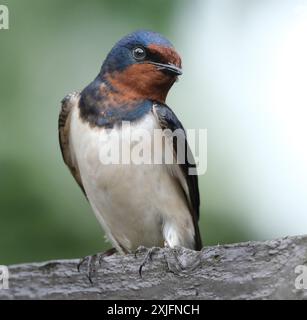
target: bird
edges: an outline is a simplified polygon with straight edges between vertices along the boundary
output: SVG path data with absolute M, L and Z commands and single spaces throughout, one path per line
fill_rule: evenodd
M 171 248 L 180 247 L 201 251 L 202 243 L 199 227 L 200 196 L 197 175 L 189 175 L 189 169 L 197 167 L 193 161 L 188 161 L 188 156 L 191 152 L 187 141 L 187 137 L 182 124 L 170 107 L 165 102 L 171 88 L 182 74 L 182 59 L 170 41 L 156 31 L 138 30 L 122 38 L 111 50 L 104 61 L 97 77 L 80 92 L 75 92 L 66 96 L 62 101 L 58 124 L 60 145 L 64 161 L 83 192 L 107 238 L 114 247 L 110 252 L 124 254 L 133 253 L 140 247 L 167 247 Z M 166 164 L 144 163 L 139 164 L 129 163 L 105 163 L 103 158 L 107 149 L 117 143 L 111 133 L 116 133 L 121 137 L 121 143 L 128 147 L 124 152 L 131 153 L 131 147 L 128 143 L 126 128 L 124 122 L 130 123 L 130 131 L 145 130 L 152 138 L 156 129 L 174 131 L 182 129 L 181 141 L 186 150 L 183 163 Z M 175 139 L 166 139 L 165 149 L 175 156 L 179 151 Z M 145 141 L 145 146 L 152 148 L 151 142 Z

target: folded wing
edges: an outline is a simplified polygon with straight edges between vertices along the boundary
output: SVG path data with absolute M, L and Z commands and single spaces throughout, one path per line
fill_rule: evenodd
M 187 200 L 195 229 L 195 250 L 201 250 L 202 244 L 198 223 L 199 219 L 199 211 L 200 201 L 198 183 L 198 175 L 189 175 L 189 169 L 196 169 L 196 167 L 193 156 L 189 147 L 184 129 L 181 123 L 173 112 L 168 106 L 161 104 L 154 105 L 153 111 L 157 118 L 162 129 L 168 129 L 173 132 L 179 129 L 182 134 L 173 139 L 173 149 L 175 160 L 178 151 L 177 146 L 183 149 L 185 153 L 184 154 L 185 160 L 183 164 L 169 166 L 171 172 L 178 180 L 178 182 L 183 190 Z

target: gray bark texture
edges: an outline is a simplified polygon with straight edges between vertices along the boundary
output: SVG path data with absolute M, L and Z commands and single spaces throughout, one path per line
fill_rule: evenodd
M 9 290 L 0 290 L 0 299 L 168 299 L 175 300 L 189 299 L 307 299 L 307 290 L 295 288 L 295 280 L 300 275 L 295 273 L 295 268 L 300 265 L 307 265 L 307 235 L 263 242 L 252 242 L 204 248 L 200 253 L 180 248 L 174 250 L 168 249 L 156 249 L 151 260 L 145 265 L 141 278 L 139 274 L 139 268 L 147 252 L 144 248 L 136 255 L 121 256 L 116 254 L 103 259 L 93 279 L 92 285 L 86 277 L 86 266 L 77 271 L 78 260 L 67 260 L 9 266 Z

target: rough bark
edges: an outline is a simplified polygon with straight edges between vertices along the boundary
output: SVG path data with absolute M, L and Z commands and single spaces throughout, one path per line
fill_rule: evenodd
M 201 253 L 179 248 L 176 255 L 172 249 L 156 249 L 152 260 L 143 268 L 143 277 L 139 277 L 139 267 L 146 254 L 145 249 L 136 255 L 121 256 L 115 255 L 105 258 L 98 269 L 92 285 L 87 279 L 84 268 L 78 273 L 77 268 L 78 260 L 56 261 L 18 265 L 9 267 L 10 275 L 9 290 L 0 290 L 0 299 L 307 299 L 307 290 L 295 288 L 295 279 L 299 276 L 295 272 L 295 268 L 299 265 L 307 265 L 307 236 L 302 236 L 263 242 L 252 242 L 203 248 Z

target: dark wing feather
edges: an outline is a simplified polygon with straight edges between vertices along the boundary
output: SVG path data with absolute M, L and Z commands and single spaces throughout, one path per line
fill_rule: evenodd
M 76 162 L 73 156 L 70 144 L 69 138 L 70 132 L 71 112 L 73 108 L 78 106 L 79 101 L 80 97 L 79 93 L 73 93 L 68 95 L 62 100 L 62 104 L 58 122 L 59 138 L 60 145 L 64 162 L 68 167 L 71 173 L 82 190 L 86 197 L 86 195 L 81 178 L 80 172 Z
M 189 147 L 184 129 L 181 123 L 173 112 L 168 106 L 162 104 L 158 104 L 154 106 L 153 111 L 156 115 L 159 121 L 160 125 L 162 129 L 168 129 L 173 132 L 178 129 L 181 129 L 184 134 L 182 138 L 183 141 L 178 141 L 178 146 L 182 143 L 185 148 L 185 159 L 184 164 L 179 165 L 185 181 L 187 185 L 188 189 L 184 186 L 180 177 L 177 177 L 180 184 L 186 195 L 195 229 L 195 250 L 201 250 L 202 244 L 198 223 L 199 219 L 199 211 L 200 201 L 198 183 L 198 175 L 189 175 L 189 169 L 192 168 L 196 168 L 196 167 L 192 153 Z M 174 154 L 177 155 L 177 140 L 173 138 L 173 146 Z

